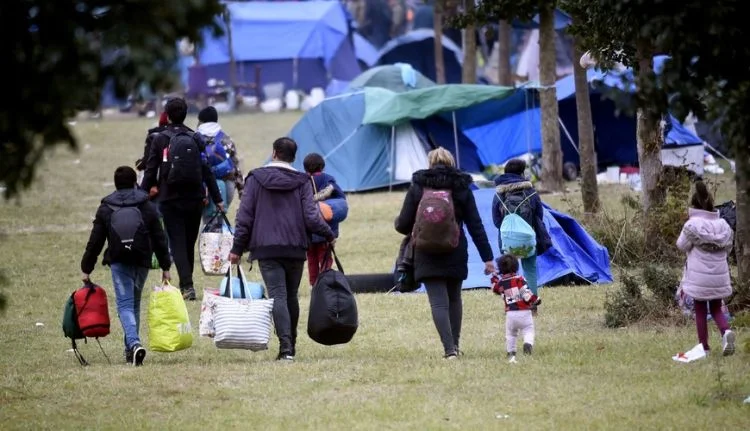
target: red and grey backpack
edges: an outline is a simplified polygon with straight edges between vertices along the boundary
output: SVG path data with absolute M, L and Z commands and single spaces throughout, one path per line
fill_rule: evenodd
M 415 221 L 412 231 L 412 239 L 415 250 L 430 253 L 448 253 L 455 249 L 458 245 L 460 237 L 460 227 L 456 219 L 452 191 L 448 190 L 440 190 L 425 188 L 419 203 Z
M 62 323 L 63 331 L 66 337 L 71 339 L 73 351 L 80 363 L 85 366 L 89 364 L 78 351 L 76 339 L 96 338 L 97 344 L 99 338 L 110 334 L 110 322 L 106 290 L 87 279 L 82 287 L 72 293 L 65 304 Z M 107 355 L 99 344 L 100 349 L 109 362 Z

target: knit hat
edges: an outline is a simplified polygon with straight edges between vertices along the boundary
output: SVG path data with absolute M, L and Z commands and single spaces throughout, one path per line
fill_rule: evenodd
M 165 126 L 169 124 L 168 116 L 165 110 L 160 115 L 158 123 L 159 126 Z
M 218 122 L 218 114 L 216 110 L 213 106 L 208 106 L 200 111 L 198 115 L 198 119 L 200 123 Z

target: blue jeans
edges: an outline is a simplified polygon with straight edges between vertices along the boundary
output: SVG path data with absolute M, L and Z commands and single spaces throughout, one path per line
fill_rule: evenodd
M 148 273 L 148 269 L 119 263 L 111 263 L 111 271 L 115 293 L 117 310 L 120 321 L 123 328 L 125 348 L 126 352 L 131 350 L 136 345 L 141 344 L 139 336 L 140 310 L 141 298 L 143 289 Z
M 234 196 L 236 187 L 233 181 L 228 181 L 217 179 L 216 182 L 220 192 L 224 205 L 225 212 L 229 212 L 229 208 Z M 204 225 L 217 213 L 217 209 L 210 197 L 209 198 L 208 205 L 204 208 L 202 217 Z
M 520 259 L 521 265 L 523 271 L 523 275 L 527 283 L 528 288 L 531 290 L 534 295 L 537 295 L 538 288 L 537 283 L 537 256 L 535 255 L 529 257 Z

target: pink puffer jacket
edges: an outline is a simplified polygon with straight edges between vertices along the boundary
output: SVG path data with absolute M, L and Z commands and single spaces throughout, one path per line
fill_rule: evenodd
M 733 231 L 726 221 L 720 218 L 718 211 L 712 212 L 689 208 L 689 219 L 685 224 L 677 241 L 677 247 L 687 253 L 687 259 L 681 283 L 684 292 L 697 300 L 721 299 L 730 296 L 732 292 L 728 261 L 728 253 L 733 247 Z

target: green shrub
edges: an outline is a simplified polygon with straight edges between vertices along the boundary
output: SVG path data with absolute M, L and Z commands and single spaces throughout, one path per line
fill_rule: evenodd
M 673 306 L 675 302 L 674 297 L 674 293 L 679 285 L 681 273 L 675 269 L 652 263 L 645 266 L 643 270 L 643 277 L 645 286 L 651 293 L 653 298 L 659 305 L 667 307 Z
M 638 276 L 631 273 L 623 273 L 620 277 L 622 284 L 619 290 L 607 296 L 605 303 L 605 326 L 612 328 L 623 327 L 639 322 L 655 323 L 671 325 L 685 324 L 688 320 L 680 311 L 674 299 L 674 293 L 679 281 L 679 272 L 674 269 L 653 264 L 645 267 Z M 649 294 L 645 296 L 641 286 L 645 286 Z
M 638 321 L 647 314 L 647 304 L 643 297 L 640 286 L 640 282 L 637 278 L 627 274 L 623 274 L 621 278 L 622 284 L 621 288 L 612 294 L 609 294 L 605 302 L 605 326 L 612 328 L 623 327 Z
M 603 209 L 598 213 L 589 217 L 580 217 L 580 210 L 577 214 L 587 230 L 597 241 L 608 249 L 612 263 L 621 267 L 640 267 L 657 261 L 664 266 L 681 266 L 685 258 L 684 254 L 676 248 L 676 241 L 687 218 L 687 209 L 693 174 L 683 168 L 666 167 L 659 182 L 665 191 L 665 199 L 663 204 L 653 210 L 650 215 L 651 226 L 647 225 L 642 206 L 636 195 L 628 194 L 621 197 L 621 210 L 615 213 Z

